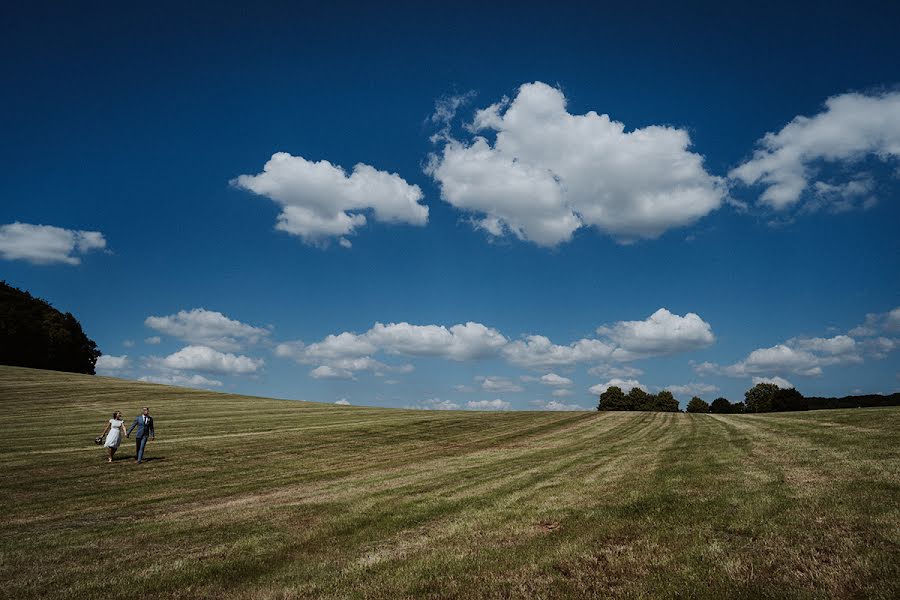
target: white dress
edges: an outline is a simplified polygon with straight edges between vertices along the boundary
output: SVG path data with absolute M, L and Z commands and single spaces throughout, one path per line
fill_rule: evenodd
M 120 446 L 120 438 L 121 426 L 123 425 L 124 421 L 117 419 L 109 419 L 110 426 L 110 430 L 106 437 L 104 447 L 116 449 Z

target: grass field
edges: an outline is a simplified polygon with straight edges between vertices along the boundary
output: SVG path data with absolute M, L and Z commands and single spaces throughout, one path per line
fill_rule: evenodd
M 351 407 L 227 395 L 93 377 L 0 366 L 0 598 L 406 598 L 809 597 L 900 598 L 900 408 L 725 416 L 652 413 L 430 412 Z M 110 466 L 92 441 L 115 408 L 132 418 L 147 403 L 155 416 L 158 439 L 147 446 L 148 462 L 135 466 L 130 439 Z

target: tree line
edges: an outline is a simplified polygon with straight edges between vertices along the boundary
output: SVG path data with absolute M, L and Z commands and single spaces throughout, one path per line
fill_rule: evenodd
M 886 406 L 900 406 L 900 393 L 881 395 L 850 396 L 841 398 L 805 397 L 795 388 L 783 388 L 771 383 L 758 383 L 744 393 L 744 401 L 733 403 L 721 396 L 710 403 L 695 395 L 687 404 L 686 412 L 722 414 L 755 413 L 813 410 L 839 408 Z M 664 390 L 656 394 L 650 394 L 637 387 L 632 388 L 627 395 L 618 386 L 611 386 L 600 395 L 597 411 L 641 411 L 680 412 L 679 404 L 670 392 Z
M 96 361 L 101 354 L 95 342 L 86 336 L 78 320 L 70 313 L 62 313 L 47 302 L 9 285 L 4 281 L 0 281 L 0 364 L 70 372 L 94 374 Z

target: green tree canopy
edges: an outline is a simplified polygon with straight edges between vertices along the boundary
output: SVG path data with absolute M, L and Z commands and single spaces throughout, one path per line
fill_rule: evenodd
M 617 386 L 611 386 L 601 394 L 598 406 L 598 410 L 614 411 L 623 410 L 631 410 L 627 402 L 626 397 L 621 388 Z
M 791 411 L 808 410 L 808 404 L 806 400 L 800 392 L 794 388 L 784 389 L 780 388 L 775 393 L 773 397 L 772 404 L 774 411 Z
M 727 414 L 732 412 L 732 405 L 727 399 L 723 397 L 719 397 L 714 400 L 710 405 L 710 411 L 708 412 L 719 414 Z
M 28 293 L 0 281 L 0 364 L 70 372 L 94 374 L 96 361 L 101 354 L 95 343 L 85 335 L 78 320 L 70 313 L 62 313 L 43 300 L 33 297 Z
M 710 413 L 710 406 L 707 402 L 696 396 L 694 396 L 689 402 L 687 406 L 687 412 L 692 413 Z
M 679 403 L 672 393 L 667 390 L 661 390 L 655 397 L 655 410 L 669 412 L 677 412 L 680 410 Z
M 655 410 L 654 401 L 654 397 L 638 387 L 633 387 L 626 396 L 627 401 L 631 407 L 630 410 L 641 411 L 651 411 Z
M 746 412 L 758 413 L 763 412 L 770 412 L 774 410 L 773 405 L 773 400 L 779 388 L 776 384 L 768 383 L 759 383 L 745 393 L 745 408 Z

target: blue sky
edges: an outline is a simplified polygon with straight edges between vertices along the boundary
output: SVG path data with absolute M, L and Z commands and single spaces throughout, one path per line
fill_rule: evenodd
M 0 24 L 0 161 L 0 277 L 76 315 L 104 353 L 101 373 L 267 396 L 385 406 L 536 409 L 595 406 L 597 392 L 611 383 L 677 391 L 675 396 L 740 399 L 754 380 L 780 378 L 807 395 L 895 392 L 900 386 L 900 245 L 895 231 L 900 213 L 900 106 L 896 7 L 854 3 L 731 6 L 720 4 L 609 6 L 590 4 L 423 7 L 419 4 L 298 6 L 281 4 L 77 8 L 66 5 L 8 9 Z

